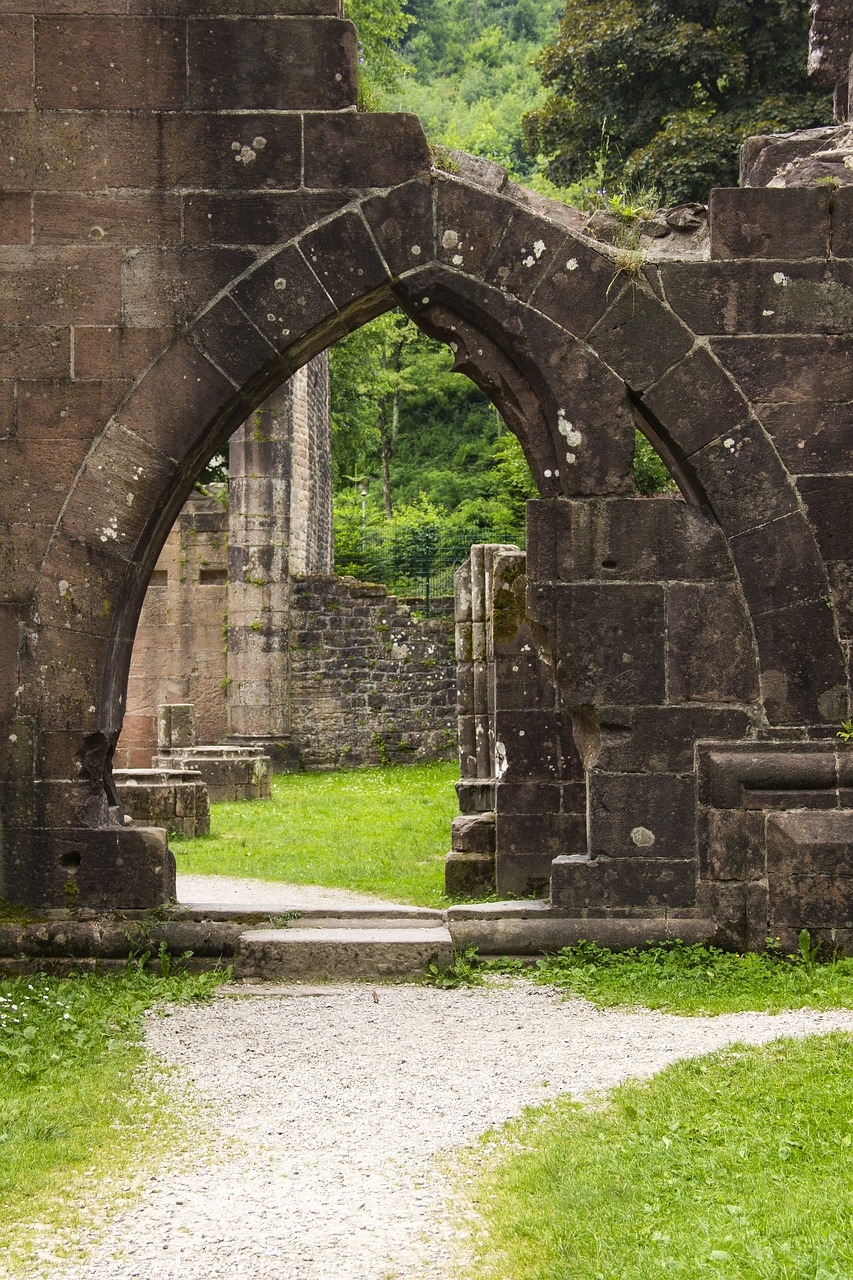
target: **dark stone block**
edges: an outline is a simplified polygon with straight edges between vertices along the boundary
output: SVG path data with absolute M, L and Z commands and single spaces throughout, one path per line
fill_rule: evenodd
M 835 258 L 853 258 L 853 189 L 846 187 L 833 191 L 832 206 L 832 253 Z
M 754 419 L 691 455 L 691 465 L 716 517 L 729 537 L 797 510 L 799 504 L 791 481 L 761 426 Z
M 571 792 L 579 784 L 585 792 L 584 784 L 570 783 L 562 785 L 558 782 L 547 782 L 540 780 L 533 780 L 514 782 L 502 779 L 496 784 L 495 795 L 496 810 L 507 813 L 546 813 L 571 812 L 575 811 L 570 804 L 562 803 L 561 791 Z
M 718 188 L 711 192 L 709 207 L 712 258 L 785 258 L 798 259 L 829 256 L 830 203 L 833 192 L 826 188 L 766 188 Z
M 546 709 L 555 706 L 556 694 L 552 671 L 534 654 L 519 654 L 508 657 L 495 658 L 496 704 L 498 712 L 526 711 L 533 707 Z
M 334 19 L 318 22 L 310 19 L 268 17 L 261 21 L 250 18 L 205 19 L 188 23 L 188 107 L 212 111 L 235 109 L 338 111 L 355 105 L 357 93 L 357 56 L 355 31 L 351 23 Z
M 12 192 L 0 193 L 0 244 L 29 244 L 32 237 L 31 223 L 32 213 L 32 197 L 28 191 Z
M 193 336 L 202 349 L 238 386 L 242 386 L 274 359 L 277 354 L 276 350 L 228 296 L 203 315 L 192 331 Z
M 716 335 L 806 333 L 845 334 L 853 323 L 853 271 L 848 263 L 800 263 L 780 260 L 757 263 L 678 263 L 662 267 L 662 276 L 668 300 L 676 312 L 695 333 Z
M 70 332 L 68 328 L 48 327 L 35 328 L 28 325 L 0 325 L 0 377 L 46 378 L 53 377 L 70 377 Z
M 638 773 L 690 773 L 694 766 L 694 748 L 697 740 L 740 739 L 747 733 L 750 723 L 747 714 L 740 710 L 699 706 L 683 707 L 640 707 L 604 706 L 599 709 L 600 736 L 594 759 L 595 766 L 603 772 Z
M 635 391 L 641 391 L 657 381 L 670 366 L 687 354 L 693 345 L 693 335 L 664 304 L 631 282 L 622 292 L 591 331 L 588 340 L 601 358 Z
M 346 195 L 329 192 L 310 194 L 289 192 L 275 194 L 267 193 L 220 195 L 196 194 L 186 198 L 184 204 L 184 241 L 189 244 L 263 245 L 284 243 L 301 233 L 305 227 L 333 213 L 347 202 Z
M 668 907 L 689 907 L 696 899 L 696 865 L 694 861 L 665 859 L 647 860 L 596 858 L 591 860 L 562 857 L 553 862 L 551 873 L 551 905 L 571 910 L 610 909 L 642 907 L 652 910 Z
M 615 274 L 613 261 L 594 249 L 585 241 L 572 237 L 565 244 L 565 253 L 556 257 L 534 291 L 533 305 L 568 332 L 578 337 L 584 337 L 601 317 L 608 306 L 610 290 Z
M 35 53 L 36 103 L 40 108 L 61 108 L 79 111 L 103 109 L 131 110 L 135 109 L 178 110 L 186 104 L 186 39 L 184 23 L 163 17 L 71 16 L 37 20 Z
M 469 275 L 483 275 L 511 220 L 517 212 L 517 207 L 511 202 L 484 191 L 472 190 L 468 185 L 452 180 L 441 179 L 436 186 L 437 197 L 436 218 L 437 258 L 448 266 L 455 267 Z
M 30 830 L 11 837 L 5 860 L 6 874 L 5 893 L 9 903 L 35 908 L 147 909 L 162 906 L 175 896 L 175 864 L 164 831 L 154 828 L 108 828 L 99 830 Z
M 305 186 L 318 189 L 390 187 L 430 173 L 431 155 L 420 121 L 415 115 L 392 114 L 345 113 L 308 115 L 304 118 Z
M 337 306 L 343 307 L 385 282 L 388 278 L 387 270 L 378 255 L 364 222 L 356 213 L 344 213 L 301 239 L 300 247 L 313 270 Z
M 28 108 L 33 102 L 33 26 L 31 17 L 21 14 L 0 18 L 0 46 L 3 50 L 3 73 L 0 82 L 0 109 Z
M 763 813 L 743 810 L 710 810 L 700 822 L 708 848 L 704 852 L 709 876 L 715 881 L 759 881 L 766 875 L 765 846 L 765 817 Z
M 454 852 L 485 854 L 495 854 L 495 817 L 494 812 L 456 817 L 451 824 L 451 845 Z
M 747 612 L 740 591 L 736 585 L 700 586 L 674 584 L 669 588 L 667 609 L 668 629 L 667 657 L 669 698 L 676 703 L 694 701 L 750 703 L 759 697 L 755 650 Z
M 44 193 L 35 195 L 33 203 L 33 235 L 36 243 L 53 244 L 75 244 L 108 243 L 132 246 L 165 245 L 180 241 L 180 202 L 177 196 L 160 193 L 137 193 L 117 195 L 97 195 L 66 193 Z
M 461 814 L 479 814 L 493 812 L 495 807 L 495 785 L 492 779 L 471 778 L 463 777 L 455 786 L 459 802 L 459 806 Z
M 801 511 L 788 515 L 733 538 L 730 543 L 750 609 L 753 616 L 775 609 L 785 608 L 805 602 L 826 599 L 827 589 L 825 570 L 812 533 Z
M 116 408 L 125 397 L 129 384 L 128 380 L 114 381 L 71 382 L 56 380 L 24 381 L 18 382 L 17 411 L 17 436 L 20 441 L 49 441 L 56 445 L 61 441 L 72 439 L 90 440 L 106 425 Z
M 588 774 L 590 838 L 590 850 L 594 857 L 641 859 L 693 858 L 696 850 L 695 819 L 695 787 L 692 778 L 668 774 L 647 774 L 609 775 L 593 770 Z
M 781 404 L 762 404 L 759 409 L 760 418 L 788 470 L 796 475 L 832 472 L 847 472 L 850 468 L 850 442 L 853 437 L 853 405 L 816 402 Z
M 701 769 L 702 781 L 700 788 L 701 801 L 719 808 L 745 807 L 747 799 L 762 791 L 793 793 L 826 789 L 832 793 L 836 783 L 836 762 L 833 750 L 822 744 L 778 744 L 756 743 L 743 745 L 736 749 L 714 748 L 707 753 Z
M 493 853 L 459 852 L 454 851 L 448 854 L 445 859 L 444 893 L 450 898 L 477 898 L 495 892 L 495 858 Z
M 433 221 L 433 189 L 428 179 L 420 179 L 399 187 L 385 195 L 377 196 L 365 201 L 362 210 L 391 273 L 396 276 L 429 262 L 435 257 L 435 235 Z
M 60 316 L 65 324 L 116 324 L 120 317 L 121 264 L 119 251 L 113 247 L 64 249 L 49 247 L 8 246 L 0 249 L 0 314 L 7 325 L 54 325 Z
M 744 392 L 753 402 L 770 403 L 795 402 L 853 402 L 853 341 L 848 336 L 803 337 L 739 337 L 715 339 L 711 344 L 713 351 L 732 374 Z
M 102 382 L 119 378 L 131 381 L 138 377 L 140 369 L 147 367 L 159 353 L 164 352 L 174 333 L 170 328 L 148 329 L 131 329 L 115 326 L 83 326 L 75 328 L 75 378 L 79 381 L 92 380 Z M 47 377 L 54 376 L 49 368 L 33 377 Z
M 749 417 L 749 406 L 729 377 L 705 348 L 697 347 L 663 376 L 643 397 L 643 403 L 651 412 L 666 434 L 685 455 L 690 455 L 704 445 L 744 423 Z
M 284 249 L 234 288 L 231 295 L 244 312 L 277 349 L 282 350 L 334 313 L 334 305 L 296 248 Z
M 799 478 L 797 485 L 805 503 L 810 524 L 814 527 L 821 550 L 827 560 L 853 561 L 853 476 L 830 475 L 826 476 L 804 476 Z
M 502 762 L 497 775 L 511 782 L 539 779 L 553 782 L 563 777 L 563 758 L 572 752 L 570 736 L 558 713 L 539 708 L 500 712 L 496 717 L 495 733 L 498 740 L 495 744 L 495 757 Z M 567 745 L 560 741 L 568 735 L 569 739 Z
M 664 592 L 657 586 L 614 586 L 564 586 L 551 588 L 556 606 L 556 628 L 550 639 L 564 705 L 615 703 L 656 703 L 664 698 Z
M 768 718 L 771 724 L 832 724 L 848 717 L 847 675 L 842 653 L 834 631 L 832 611 L 821 601 L 761 615 L 753 621 L 760 654 L 762 693 Z
M 711 942 L 725 948 L 748 949 L 759 949 L 764 946 L 769 930 L 769 915 L 768 892 L 766 886 L 760 883 L 712 882 L 710 889 L 711 911 L 718 928 Z
M 117 419 L 125 428 L 170 458 L 181 459 L 195 444 L 207 424 L 211 424 L 233 399 L 234 386 L 186 340 L 179 340 L 154 364 L 122 407 Z M 169 403 L 169 414 L 162 413 L 162 406 Z
M 549 268 L 558 260 L 566 263 L 573 243 L 561 228 L 522 208 L 517 208 L 511 217 L 484 273 L 484 279 L 510 295 L 528 301 Z
M 641 579 L 645 580 L 666 579 L 706 581 L 733 578 L 734 572 L 721 531 L 714 521 L 701 509 L 676 500 L 617 499 L 601 503 L 598 509 L 597 563 L 591 576 L 606 580 Z
M 159 328 L 184 324 L 233 279 L 240 276 L 256 259 L 252 251 L 218 248 L 141 249 L 127 256 L 122 266 L 122 317 L 126 326 L 134 328 Z
M 831 593 L 839 629 L 842 639 L 853 639 L 853 565 L 848 562 L 830 561 L 826 566 L 829 577 Z

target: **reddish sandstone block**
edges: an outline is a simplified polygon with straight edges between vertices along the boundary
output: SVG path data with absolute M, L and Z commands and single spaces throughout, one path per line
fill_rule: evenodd
M 134 380 L 168 344 L 174 332 L 169 328 L 130 328 L 114 326 L 96 327 L 75 327 L 74 375 L 76 379 L 103 381 L 115 378 Z
M 332 19 L 322 22 L 294 17 L 261 19 L 227 19 L 208 18 L 190 21 L 188 29 L 189 107 L 207 110 L 249 109 L 338 111 L 355 105 L 357 93 L 356 74 L 357 59 L 355 30 L 351 23 Z
M 798 259 L 829 256 L 830 202 L 833 192 L 826 188 L 761 188 L 719 188 L 711 192 L 709 205 L 711 249 L 711 258 L 785 258 Z
M 0 326 L 0 377 L 68 377 L 70 373 L 70 329 L 53 326 L 44 327 L 12 324 Z
M 32 199 L 28 191 L 0 193 L 0 244 L 29 244 L 31 240 Z
M 667 607 L 667 666 L 669 699 L 675 703 L 705 702 L 714 703 L 749 703 L 758 698 L 758 671 L 749 621 L 739 588 L 735 584 L 703 585 L 672 584 L 669 588 Z M 726 654 L 726 662 L 719 661 L 721 653 Z
M 170 243 L 180 240 L 180 205 L 178 197 L 155 193 L 140 195 L 90 195 L 65 193 L 37 195 L 34 202 L 33 228 L 35 243 L 72 244 L 108 242 L 136 246 Z
M 87 382 L 60 380 L 19 381 L 17 396 L 17 436 L 22 440 L 63 442 L 75 438 L 93 439 L 103 427 L 123 400 L 130 385 L 129 381 Z
M 33 96 L 33 18 L 22 15 L 0 19 L 0 49 L 2 53 L 0 60 L 0 109 L 25 108 L 31 105 Z
M 0 312 L 7 323 L 54 324 L 60 319 L 68 323 L 96 323 L 110 322 L 119 318 L 120 263 L 117 252 L 109 249 L 76 249 L 69 251 L 49 249 L 0 248 Z
M 345 213 L 300 240 L 300 247 L 312 268 L 337 306 L 344 306 L 375 288 L 388 279 L 388 272 L 378 255 L 364 222 L 356 213 Z
M 204 351 L 210 355 L 217 365 L 231 377 L 238 386 L 242 386 L 276 357 L 277 351 L 249 320 L 231 299 L 226 297 L 203 316 L 193 330 L 196 340 Z
M 164 353 L 147 373 L 120 412 L 118 422 L 168 457 L 180 459 L 198 443 L 214 420 L 220 420 L 220 426 L 225 425 L 221 415 L 231 407 L 235 392 L 232 383 L 186 340 L 178 340 Z M 163 413 L 163 405 L 169 405 L 169 413 Z M 237 419 L 231 430 L 240 425 Z
M 36 31 L 36 99 L 38 106 L 81 110 L 103 108 L 130 110 L 137 108 L 178 109 L 184 105 L 186 89 L 186 56 L 184 23 L 165 18 L 88 16 L 38 20 Z
M 10 379 L 0 380 L 0 438 L 10 438 L 14 433 L 14 382 Z
M 195 313 L 252 263 L 255 255 L 249 251 L 219 248 L 193 249 L 142 249 L 126 256 L 122 268 L 122 317 L 125 324 L 135 327 L 154 328 L 180 324 Z
M 257 194 L 219 195 L 199 194 L 188 196 L 184 203 L 184 241 L 188 244 L 220 244 L 241 245 L 282 244 L 299 234 L 307 227 L 334 212 L 348 202 L 347 194 L 333 192 L 310 194 L 291 192 L 279 194 Z
M 105 179 L 104 136 L 103 116 L 99 113 L 39 112 L 34 115 L 21 111 L 0 112 L 0 189 L 19 191 L 23 189 L 46 190 L 97 190 L 103 188 Z
M 390 187 L 430 172 L 432 157 L 420 122 L 416 116 L 395 114 L 344 113 L 309 115 L 304 120 L 305 184 L 309 189 Z

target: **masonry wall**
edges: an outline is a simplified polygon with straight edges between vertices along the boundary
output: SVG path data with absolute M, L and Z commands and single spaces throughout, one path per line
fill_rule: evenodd
M 129 676 L 126 714 L 116 753 L 117 768 L 148 768 L 157 749 L 157 707 L 167 703 L 194 703 L 200 742 L 219 742 L 228 732 L 226 697 L 226 656 L 223 634 L 228 605 L 228 518 L 225 486 L 211 487 L 210 496 L 195 493 L 182 511 L 168 539 L 151 578 L 139 624 Z
M 287 714 L 286 744 L 306 767 L 324 767 L 456 758 L 456 687 L 450 625 L 418 620 L 381 585 L 357 583 L 354 579 L 317 575 L 291 578 L 287 584 L 288 611 L 273 654 Z M 193 494 L 170 535 L 146 594 L 131 665 L 126 716 L 116 755 L 117 767 L 148 768 L 157 747 L 156 718 L 158 704 L 169 702 L 195 702 L 199 741 L 216 743 L 229 737 L 228 623 L 235 584 L 228 581 L 228 515 L 223 488 L 215 497 Z M 271 739 L 283 737 L 257 707 L 257 725 Z

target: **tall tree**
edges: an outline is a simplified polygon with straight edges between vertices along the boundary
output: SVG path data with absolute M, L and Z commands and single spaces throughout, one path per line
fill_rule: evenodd
M 548 177 L 565 186 L 599 167 L 611 180 L 656 187 L 667 200 L 706 199 L 711 185 L 736 185 L 738 146 L 748 134 L 791 130 L 831 122 L 831 104 L 806 78 L 809 0 L 567 0 L 557 40 L 540 54 L 539 64 L 544 84 L 552 91 L 545 103 L 526 118 L 527 139 L 547 158 Z

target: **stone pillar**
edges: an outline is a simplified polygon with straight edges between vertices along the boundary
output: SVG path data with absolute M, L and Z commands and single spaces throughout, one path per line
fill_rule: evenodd
M 290 704 L 288 646 L 289 610 L 289 573 L 331 573 L 332 563 L 328 356 L 324 353 L 273 394 L 232 437 L 229 453 L 229 577 L 227 623 L 228 720 L 230 737 L 270 746 L 282 762 L 290 732 Z

